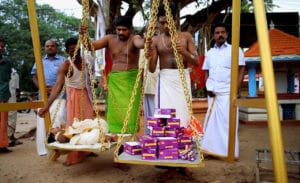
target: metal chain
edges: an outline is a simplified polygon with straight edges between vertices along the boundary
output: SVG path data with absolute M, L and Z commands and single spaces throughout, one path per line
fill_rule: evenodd
M 71 74 L 72 66 L 73 65 L 81 45 L 82 43 L 82 53 L 85 53 L 85 50 L 89 50 L 89 46 L 91 50 L 93 55 L 93 58 L 96 58 L 94 46 L 91 43 L 90 37 L 88 31 L 81 35 L 80 35 L 73 55 L 70 61 L 71 62 L 66 76 L 65 78 L 65 82 L 60 94 L 58 103 L 55 109 L 54 114 L 49 127 L 49 132 L 47 136 L 47 140 L 49 137 L 51 128 L 53 124 L 53 121 L 55 121 L 57 114 L 61 104 L 64 93 L 66 89 L 66 83 L 68 83 Z M 89 78 L 91 86 L 93 102 L 93 108 L 95 113 L 98 120 L 98 127 L 100 131 L 99 140 L 100 144 L 104 144 L 105 138 L 104 130 L 102 128 L 100 124 L 100 118 L 99 113 L 97 109 L 96 94 L 93 79 L 94 79 L 90 57 L 88 55 L 87 59 L 89 75 L 90 76 Z M 82 3 L 83 11 L 82 9 L 82 14 L 81 25 L 86 25 L 88 24 L 89 12 L 89 0 L 83 0 Z M 85 84 L 84 83 L 84 74 L 85 70 L 84 59 L 83 57 L 82 62 L 82 68 L 81 83 Z M 83 97 L 83 93 L 82 92 L 81 98 Z M 105 148 L 104 146 L 101 148 Z
M 193 115 L 192 107 L 191 105 L 191 101 L 189 93 L 187 86 L 183 63 L 182 56 L 178 54 L 178 52 L 176 48 L 176 40 L 178 39 L 178 35 L 176 29 L 176 28 L 173 17 L 172 16 L 168 0 L 163 0 L 164 6 L 166 13 L 167 20 L 168 24 L 169 31 L 170 33 L 172 46 L 173 50 L 176 60 L 177 65 L 182 83 L 185 97 L 186 98 L 186 102 L 188 109 L 189 113 L 191 117 L 190 121 L 196 120 L 196 119 Z M 195 126 L 194 123 L 190 123 L 193 125 L 191 125 L 196 142 L 198 153 L 199 151 L 199 157 L 202 161 L 203 159 L 203 155 L 201 152 L 200 140 Z
M 133 105 L 134 100 L 137 92 L 137 89 L 140 84 L 144 63 L 144 59 L 142 59 L 139 65 L 139 69 L 133 91 L 132 96 L 131 96 L 127 112 L 123 123 L 123 127 L 121 130 L 121 135 L 118 139 L 118 141 L 116 149 L 114 153 L 114 159 L 118 160 L 118 153 L 123 141 L 123 134 L 125 133 L 129 118 Z M 151 10 L 150 21 L 147 33 L 147 38 L 152 38 L 154 34 L 156 25 L 157 15 L 160 0 L 153 0 L 153 2 Z M 148 49 L 148 45 L 146 44 L 144 50 L 145 48 L 145 53 Z M 139 111 L 141 108 L 141 102 L 139 105 Z

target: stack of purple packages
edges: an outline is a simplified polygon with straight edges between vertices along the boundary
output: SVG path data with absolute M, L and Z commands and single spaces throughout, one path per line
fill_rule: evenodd
M 141 155 L 142 150 L 141 146 L 139 142 L 131 141 L 133 142 L 125 142 L 124 145 L 124 151 L 129 154 L 132 155 Z
M 141 145 L 142 153 L 141 151 L 142 156 L 142 160 L 156 160 L 157 154 L 157 139 L 155 137 L 147 136 L 140 136 L 139 138 L 139 142 Z
M 138 142 L 134 143 L 133 142 L 125 143 L 125 151 L 129 154 L 133 155 L 140 154 L 143 161 L 144 160 L 176 160 L 180 159 L 184 160 L 193 161 L 196 159 L 196 153 L 193 147 L 192 137 L 188 135 L 184 135 L 184 128 L 180 126 L 180 119 L 176 117 L 176 109 L 155 109 L 154 116 L 147 117 L 147 125 L 144 127 L 149 129 L 147 134 L 139 137 Z
M 158 159 L 161 160 L 177 160 L 179 156 L 178 144 L 178 140 L 174 137 L 157 137 L 158 141 Z

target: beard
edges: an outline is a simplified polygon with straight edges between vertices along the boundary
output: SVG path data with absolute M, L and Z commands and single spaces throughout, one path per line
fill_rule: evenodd
M 125 41 L 129 38 L 126 36 L 122 35 L 118 35 L 119 40 L 124 41 Z

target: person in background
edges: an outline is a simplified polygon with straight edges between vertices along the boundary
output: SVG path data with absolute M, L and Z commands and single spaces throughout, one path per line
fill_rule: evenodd
M 207 155 L 219 158 L 226 158 L 228 154 L 229 119 L 231 78 L 231 67 L 232 57 L 231 52 L 232 48 L 230 44 L 227 43 L 228 33 L 228 28 L 226 24 L 222 23 L 216 23 L 212 28 L 212 33 L 215 44 L 207 53 L 202 68 L 206 73 L 206 86 L 208 98 L 208 108 L 205 119 L 204 128 L 204 136 L 202 142 L 202 151 Z M 242 83 L 245 67 L 245 62 L 244 55 L 241 49 L 239 49 L 238 74 L 238 88 L 240 88 Z M 238 131 L 238 116 L 237 114 L 236 129 L 235 158 L 239 158 L 239 147 L 237 131 Z
M 5 43 L 4 39 L 0 38 L 0 103 L 7 103 L 9 99 L 11 96 L 9 89 L 9 84 L 11 73 L 11 67 L 8 61 L 4 60 L 3 54 L 5 50 Z M 9 145 L 9 141 L 7 132 L 8 124 L 8 113 L 9 112 L 5 111 L 4 112 L 0 112 L 0 153 L 8 153 L 12 151 L 6 147 L 10 146 Z
M 145 59 L 144 72 L 144 93 L 143 102 L 144 122 L 144 134 L 149 134 L 149 130 L 147 127 L 147 117 L 152 116 L 154 115 L 155 107 L 155 95 L 157 83 L 157 80 L 159 72 L 159 65 L 158 63 L 154 73 L 149 72 L 148 66 L 146 61 Z M 156 36 L 160 33 L 158 24 L 155 28 L 155 31 L 154 36 Z M 144 58 L 141 57 L 144 57 L 144 50 L 141 50 L 140 57 L 139 61 L 140 60 Z M 145 26 L 144 35 L 146 35 L 146 30 L 148 26 Z
M 64 57 L 57 54 L 58 49 L 58 45 L 55 40 L 51 39 L 50 39 L 45 42 L 45 50 L 46 54 L 42 59 L 46 89 L 47 95 L 49 96 L 51 92 L 53 86 L 54 86 L 57 79 L 58 71 L 61 64 L 63 64 L 66 59 Z M 36 140 L 37 146 L 37 151 L 39 155 L 46 155 L 48 152 L 44 144 L 44 142 L 46 135 L 44 118 L 39 118 L 41 117 L 37 116 L 37 133 L 36 131 L 37 136 Z M 57 114 L 56 120 L 52 122 L 53 124 L 52 128 L 53 127 L 60 127 L 62 122 L 66 122 L 65 96 L 64 96 L 59 110 Z M 31 73 L 33 81 L 36 87 L 39 88 L 39 87 L 36 64 L 34 64 Z M 54 113 L 58 100 L 53 103 L 51 108 L 50 109 L 50 117 Z
M 120 133 L 123 127 L 123 123 L 127 112 L 136 79 L 137 79 L 140 49 L 144 49 L 144 39 L 139 35 L 133 35 L 132 18 L 128 16 L 119 16 L 115 21 L 116 34 L 108 34 L 92 43 L 95 49 L 107 48 L 107 53 L 110 52 L 111 64 L 111 68 L 108 74 L 107 81 L 104 78 L 101 82 L 107 92 L 107 104 L 106 117 L 110 133 Z M 129 133 L 133 134 L 135 131 L 136 123 L 140 121 L 138 110 L 141 94 L 141 85 L 139 85 L 136 96 L 133 102 L 132 110 L 128 119 L 127 128 L 125 133 Z M 128 171 L 129 168 L 126 164 L 114 163 L 114 167 L 118 168 L 124 171 Z M 81 26 L 80 34 L 87 32 L 87 26 Z
M 120 133 L 123 126 L 123 122 L 127 112 L 128 106 L 138 72 L 138 68 L 140 49 L 144 49 L 144 39 L 139 35 L 133 35 L 132 18 L 128 16 L 118 16 L 115 22 L 115 25 L 117 34 L 109 34 L 98 40 L 92 43 L 95 49 L 107 48 L 112 59 L 112 68 L 108 75 L 107 82 L 103 81 L 104 85 L 107 86 L 107 109 L 106 116 L 110 133 Z M 141 87 L 138 87 L 137 95 L 133 103 L 133 108 L 128 123 L 128 129 L 125 133 L 134 133 L 136 123 L 139 119 L 138 111 L 141 91 Z M 81 26 L 81 34 L 87 31 L 85 26 Z
M 83 74 L 88 73 L 88 67 L 87 63 L 84 59 L 80 54 L 80 50 L 78 51 L 73 64 L 70 59 L 74 56 L 76 46 L 78 41 L 77 38 L 69 38 L 65 44 L 66 51 L 69 56 L 67 60 L 60 66 L 56 82 L 52 89 L 49 99 L 45 107 L 39 110 L 38 115 L 43 118 L 46 111 L 47 111 L 60 93 L 62 88 L 66 81 L 67 107 L 67 127 L 72 125 L 75 118 L 81 121 L 85 119 L 93 119 L 94 117 L 93 105 L 90 99 L 86 79 L 82 83 L 82 72 L 84 72 Z M 91 154 L 90 152 L 74 151 L 68 153 L 66 161 L 64 165 L 68 166 L 82 162 L 85 158 Z M 66 79 L 69 69 L 71 67 L 70 77 Z M 82 62 L 86 62 L 85 66 L 83 66 Z
M 17 111 L 9 111 L 8 116 L 8 133 L 9 143 L 9 147 L 14 147 L 12 146 L 23 144 L 23 143 L 18 140 L 14 135 L 16 130 L 17 115 Z M 12 103 L 16 103 L 17 101 L 16 97 L 18 92 L 19 92 L 19 76 L 15 69 L 13 67 L 12 69 L 11 78 L 9 84 L 11 96 L 9 99 L 9 102 Z
M 154 36 L 152 40 L 147 38 L 146 41 L 150 48 L 146 54 L 149 61 L 149 68 L 150 72 L 155 72 L 159 60 L 159 69 L 160 69 L 157 89 L 156 93 L 155 106 L 157 108 L 171 108 L 176 109 L 176 118 L 180 118 L 180 126 L 187 127 L 190 119 L 190 115 L 188 109 L 183 87 L 176 61 L 176 60 L 171 42 L 171 33 L 168 27 L 167 17 L 163 4 L 159 8 L 157 17 L 160 28 L 160 35 Z M 176 41 L 176 47 L 177 51 L 182 58 L 183 67 L 188 91 L 191 99 L 190 73 L 187 67 L 188 64 L 195 65 L 199 65 L 199 61 L 192 35 L 188 32 L 183 32 L 177 31 L 178 37 Z M 181 174 L 191 179 L 192 173 L 187 168 L 179 167 L 162 167 L 167 169 L 167 172 L 160 178 L 166 180 L 177 174 Z M 178 18 L 175 5 L 170 2 L 170 7 L 175 26 L 177 26 Z

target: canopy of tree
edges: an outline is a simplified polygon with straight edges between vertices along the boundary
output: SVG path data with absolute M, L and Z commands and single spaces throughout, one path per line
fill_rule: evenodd
M 223 21 L 225 21 L 231 11 L 232 0 L 173 0 L 169 2 L 174 3 L 177 8 L 178 13 L 180 17 L 183 21 L 180 26 L 180 30 L 189 32 L 193 34 L 198 31 L 200 32 L 198 40 L 199 44 L 203 38 L 205 36 L 207 41 L 206 44 L 209 45 L 210 43 L 210 28 L 216 17 L 222 12 L 226 15 Z M 105 15 L 106 29 L 107 32 L 114 32 L 114 21 L 115 17 L 121 15 L 122 3 L 128 4 L 128 8 L 123 15 L 134 17 L 139 11 L 141 13 L 145 21 L 147 21 L 151 18 L 149 17 L 153 0 L 90 0 L 90 15 L 95 17 L 98 10 L 99 3 Z M 249 13 L 249 12 L 253 12 L 253 7 L 252 0 L 241 0 L 241 11 Z M 187 15 L 183 16 L 180 15 L 180 11 L 192 3 L 194 3 L 197 10 L 194 14 Z M 270 11 L 274 7 L 273 0 L 265 0 L 264 2 L 267 11 Z M 203 54 L 205 47 L 203 41 L 198 47 L 198 52 Z M 80 3 L 83 0 L 76 0 Z
M 0 37 L 6 41 L 6 49 L 5 56 L 12 64 L 19 74 L 21 79 L 20 86 L 21 90 L 31 91 L 36 90 L 33 84 L 30 73 L 32 67 L 35 61 L 33 50 L 32 41 L 28 16 L 27 1 L 19 0 L 1 0 L 0 9 L 0 13 L 1 17 L 0 22 Z M 68 16 L 61 12 L 57 12 L 49 5 L 36 5 L 36 12 L 37 16 L 39 33 L 40 37 L 41 48 L 43 51 L 45 41 L 49 39 L 56 39 L 59 45 L 59 50 L 60 54 L 64 55 L 64 41 L 70 37 L 77 36 L 80 24 L 80 20 L 76 18 Z

